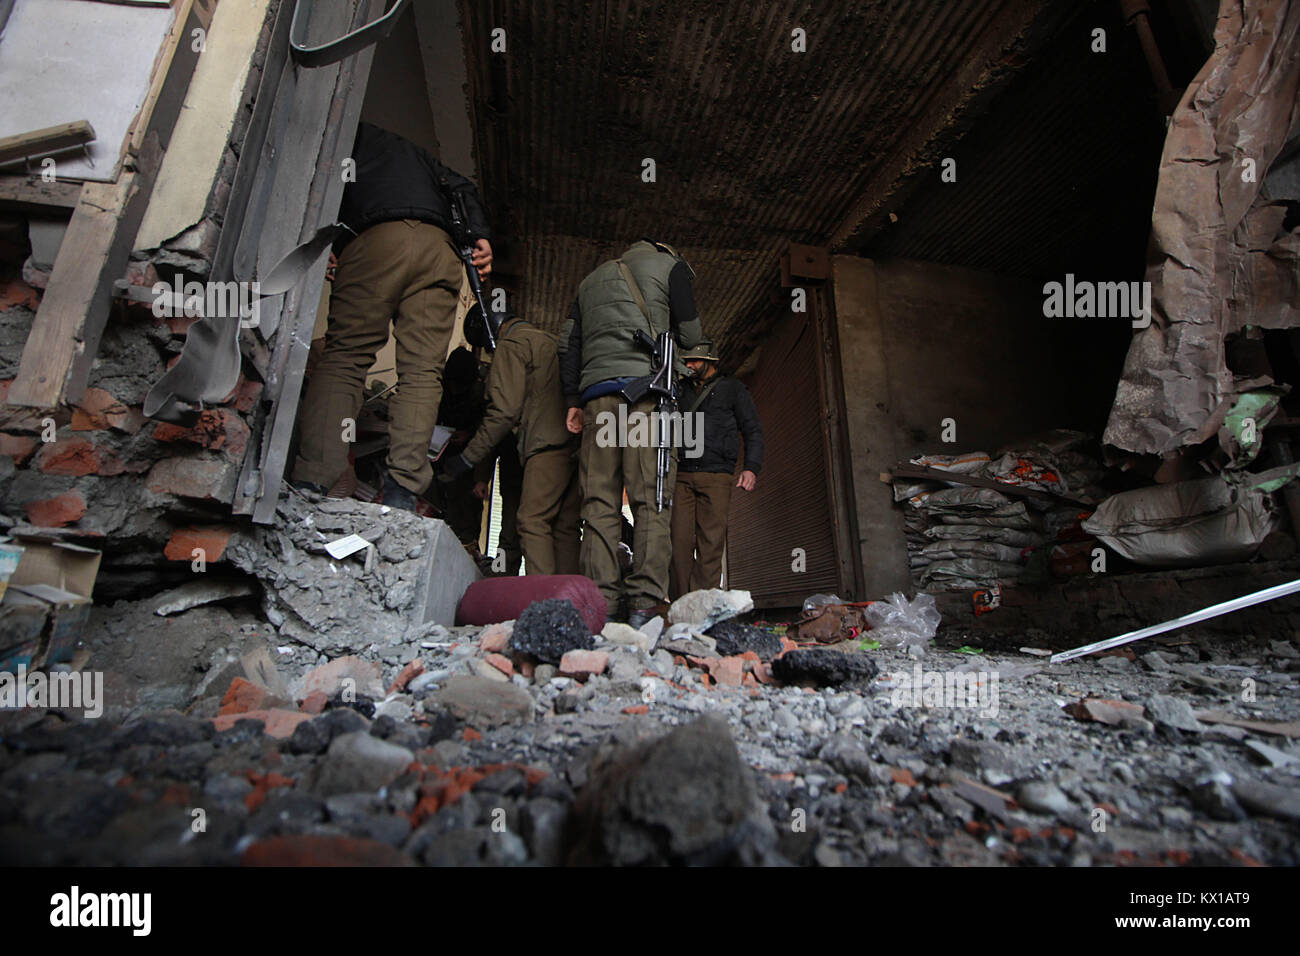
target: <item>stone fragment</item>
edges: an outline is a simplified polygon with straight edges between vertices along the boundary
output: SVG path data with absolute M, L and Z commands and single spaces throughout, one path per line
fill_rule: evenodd
M 766 833 L 751 820 L 756 798 L 752 772 L 742 761 L 724 720 L 709 716 L 658 739 L 631 747 L 611 758 L 583 788 L 573 810 L 574 842 L 567 862 L 580 865 L 646 865 L 672 863 L 716 865 L 744 858 L 746 850 L 762 852 Z
M 1191 707 L 1185 700 L 1167 695 L 1154 695 L 1146 703 L 1146 715 L 1155 725 L 1173 728 L 1184 731 L 1198 733 L 1206 729 L 1206 726 L 1196 719 Z
M 649 653 L 654 647 L 655 639 L 647 634 L 644 630 L 630 627 L 629 625 L 617 622 L 607 622 L 602 630 L 601 635 L 608 641 L 615 644 L 637 647 Z M 660 627 L 662 630 L 662 618 L 656 618 L 660 622 Z
M 500 683 L 475 676 L 454 676 L 431 697 L 437 705 L 446 709 L 459 719 L 481 728 L 529 721 L 533 713 L 533 700 L 530 693 L 507 681 Z
M 511 633 L 510 649 L 517 653 L 528 654 L 545 663 L 558 664 L 566 652 L 573 650 L 591 650 L 595 645 L 595 641 L 581 615 L 569 600 L 552 598 L 532 603 L 520 615 Z
M 782 647 L 780 638 L 771 632 L 761 628 L 730 620 L 726 620 L 712 626 L 706 633 L 715 640 L 718 654 L 724 657 L 743 654 L 749 651 L 756 653 L 761 660 L 769 661 L 781 653 Z
M 753 600 L 749 591 L 739 590 L 703 589 L 691 592 L 678 598 L 669 608 L 668 619 L 670 624 L 685 623 L 695 625 L 704 631 L 720 621 L 754 610 Z
M 877 676 L 878 668 L 874 661 L 866 655 L 814 648 L 789 651 L 772 661 L 772 670 L 775 677 L 785 683 L 808 683 L 818 686 L 862 685 L 869 683 Z
M 310 671 L 293 687 L 295 699 L 302 700 L 317 691 L 332 699 L 340 692 L 351 692 L 357 697 L 385 697 L 380 667 L 376 664 L 353 655 L 346 655 L 335 659 Z
M 1075 810 L 1074 805 L 1060 788 L 1047 781 L 1030 781 L 1021 786 L 1016 797 L 1019 804 L 1032 812 L 1064 818 Z
M 323 760 L 315 765 L 308 779 L 307 791 L 326 798 L 338 794 L 377 791 L 400 776 L 414 760 L 412 752 L 362 731 L 341 734 L 331 742 Z

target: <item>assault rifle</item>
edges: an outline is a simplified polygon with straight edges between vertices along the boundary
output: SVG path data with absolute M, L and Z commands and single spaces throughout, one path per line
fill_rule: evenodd
M 447 180 L 442 179 L 443 188 L 450 202 L 451 234 L 467 272 L 473 299 L 470 309 L 465 318 L 465 328 L 469 327 L 480 319 L 486 336 L 488 349 L 494 352 L 500 330 L 500 321 L 486 305 L 480 276 L 472 260 L 474 244 L 468 233 L 467 216 L 464 204 L 464 192 L 452 192 Z M 480 317 L 472 315 L 476 308 Z
M 623 397 L 632 405 L 640 401 L 650 394 L 657 396 L 656 416 L 658 433 L 656 475 L 656 512 L 663 512 L 665 496 L 664 485 L 672 465 L 672 413 L 677 407 L 678 392 L 675 373 L 676 357 L 676 343 L 671 331 L 663 332 L 654 340 L 645 331 L 637 330 L 632 335 L 637 345 L 649 351 L 652 356 L 652 369 L 650 374 L 627 383 L 622 390 Z

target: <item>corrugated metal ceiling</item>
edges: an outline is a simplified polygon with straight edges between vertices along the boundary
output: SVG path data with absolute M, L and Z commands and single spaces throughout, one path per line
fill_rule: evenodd
M 461 1 L 481 181 L 503 241 L 502 273 L 513 273 L 523 311 L 544 327 L 557 329 L 583 275 L 641 235 L 659 238 L 681 249 L 698 272 L 697 293 L 706 328 L 733 366 L 753 347 L 753 328 L 770 306 L 779 258 L 790 241 L 817 245 L 845 235 L 849 248 L 871 249 L 871 214 L 881 199 L 922 176 L 1060 27 L 1083 8 L 1070 0 L 825 0 L 821 2 L 678 2 L 543 0 L 529 4 Z M 1034 136 L 1029 150 L 1070 135 L 1024 116 L 1008 134 Z M 894 232 L 895 253 L 925 257 L 939 238 Z M 969 249 L 940 249 L 933 255 L 952 258 L 1014 242 L 974 230 Z M 986 190 L 972 199 L 962 224 L 973 227 L 995 197 Z M 807 53 L 792 52 L 792 29 L 807 32 Z M 490 52 L 493 29 L 505 29 L 506 53 Z M 655 160 L 657 182 L 641 181 L 645 158 Z M 1029 196 L 1015 210 L 1039 209 L 1039 225 L 1048 220 Z

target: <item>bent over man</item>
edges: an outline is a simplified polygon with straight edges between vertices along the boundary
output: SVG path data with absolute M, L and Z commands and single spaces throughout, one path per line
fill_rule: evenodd
M 583 435 L 579 468 L 584 528 L 582 543 L 582 571 L 597 584 L 606 600 L 607 616 L 639 627 L 654 614 L 654 607 L 667 597 L 671 507 L 658 512 L 655 499 L 657 449 L 643 437 L 655 429 L 639 429 L 642 438 L 630 442 L 634 429 L 610 441 L 611 423 L 655 412 L 656 398 L 649 395 L 631 407 L 620 392 L 628 383 L 651 372 L 653 357 L 634 340 L 634 331 L 644 331 L 653 339 L 670 330 L 683 347 L 695 346 L 703 337 L 692 288 L 694 274 L 687 263 L 665 244 L 642 240 L 629 247 L 619 259 L 604 262 L 584 279 L 569 315 L 568 340 L 561 359 L 563 386 L 568 399 L 568 430 Z M 621 509 L 625 490 L 633 514 L 634 536 L 632 569 L 620 580 Z M 665 489 L 672 489 L 674 474 L 665 476 Z
M 487 408 L 483 422 L 462 453 L 439 467 L 439 478 L 450 480 L 494 456 L 498 445 L 512 431 L 516 431 L 519 457 L 523 464 L 523 478 L 516 523 L 527 574 L 574 574 L 579 568 L 579 497 L 576 475 L 577 442 L 565 425 L 566 407 L 560 383 L 555 338 L 512 314 L 506 312 L 487 379 Z M 486 346 L 488 339 L 467 322 L 466 333 L 472 345 Z

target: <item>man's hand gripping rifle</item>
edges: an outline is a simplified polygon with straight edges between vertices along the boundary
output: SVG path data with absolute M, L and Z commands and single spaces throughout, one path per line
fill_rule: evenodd
M 670 331 L 662 333 L 654 340 L 644 331 L 638 330 L 633 333 L 635 343 L 652 354 L 652 372 L 648 375 L 631 381 L 622 390 L 622 394 L 629 404 L 635 404 L 651 393 L 657 397 L 657 416 L 656 512 L 662 512 L 665 501 L 665 484 L 672 465 L 672 414 L 677 408 L 678 393 L 675 373 L 676 357 L 676 343 Z
M 448 183 L 443 179 L 443 187 L 450 201 L 451 233 L 467 273 L 474 302 L 470 306 L 471 310 L 477 307 L 482 317 L 489 350 L 495 351 L 500 328 L 500 322 L 486 304 L 481 280 L 477 267 L 473 264 L 474 241 L 469 234 L 465 205 L 464 192 L 452 191 Z M 465 321 L 466 327 L 471 323 L 472 317 L 467 315 Z

